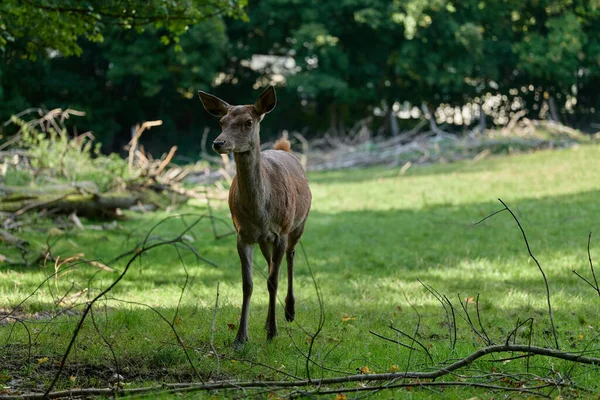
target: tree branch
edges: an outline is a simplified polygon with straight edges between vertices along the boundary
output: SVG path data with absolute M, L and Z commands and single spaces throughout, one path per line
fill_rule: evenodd
M 376 374 L 362 374 L 316 379 L 307 379 L 292 381 L 248 381 L 242 382 L 226 381 L 202 384 L 179 384 L 177 388 L 171 390 L 176 392 L 206 391 L 222 389 L 261 388 L 279 389 L 299 387 L 321 387 L 325 385 L 340 384 L 355 382 L 362 382 L 391 381 L 401 379 L 437 379 L 467 366 L 484 356 L 495 353 L 520 352 L 597 366 L 600 366 L 600 358 L 565 352 L 555 349 L 535 346 L 508 344 L 501 344 L 484 347 L 453 363 L 433 371 L 425 372 L 416 371 Z M 114 393 L 115 389 L 80 389 L 66 391 L 7 396 L 0 396 L 0 400 L 35 399 L 109 394 Z M 118 393 L 130 394 L 143 393 L 163 389 L 165 386 L 153 386 L 155 387 L 123 390 Z M 413 382 L 403 384 L 403 386 L 417 387 L 425 384 L 433 384 L 433 382 Z M 485 387 L 478 383 L 460 382 L 466 386 Z M 533 388 L 520 388 L 524 390 L 537 389 L 561 383 L 557 382 L 550 385 L 540 386 Z M 454 385 L 454 382 L 436 382 L 435 385 Z M 507 390 L 507 387 L 497 386 L 498 390 Z

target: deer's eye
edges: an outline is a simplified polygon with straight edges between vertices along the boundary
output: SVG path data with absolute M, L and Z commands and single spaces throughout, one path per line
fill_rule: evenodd
M 245 123 L 245 127 L 247 128 L 251 128 L 252 126 L 252 120 L 247 120 Z

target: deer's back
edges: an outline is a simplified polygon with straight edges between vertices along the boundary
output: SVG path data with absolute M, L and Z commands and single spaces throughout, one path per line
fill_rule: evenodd
M 261 153 L 266 178 L 269 190 L 265 203 L 254 209 L 248 206 L 237 190 L 237 175 L 233 181 L 230 190 L 229 201 L 233 219 L 237 230 L 246 241 L 255 243 L 264 240 L 272 241 L 274 235 L 285 235 L 304 224 L 309 212 L 312 198 L 305 171 L 297 157 L 289 152 L 278 150 L 268 150 Z

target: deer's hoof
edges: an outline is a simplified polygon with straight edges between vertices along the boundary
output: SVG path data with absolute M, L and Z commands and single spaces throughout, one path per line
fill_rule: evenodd
M 276 325 L 273 327 L 267 327 L 267 341 L 270 341 L 278 335 L 278 330 Z
M 290 311 L 286 306 L 285 314 L 286 320 L 289 322 L 293 322 L 295 317 L 295 310 L 292 308 Z
M 277 331 L 271 332 L 273 331 L 268 331 L 267 334 L 267 341 L 271 341 L 278 335 Z
M 248 339 L 242 340 L 244 339 L 240 340 L 237 338 L 236 338 L 233 343 L 233 349 L 237 351 L 243 350 L 244 349 L 245 343 L 247 340 Z
M 241 350 L 244 348 L 245 342 L 249 341 L 248 340 L 248 335 L 246 334 L 241 334 L 239 332 L 235 339 L 233 345 L 234 350 Z
M 288 298 L 286 298 L 285 311 L 285 316 L 287 321 L 290 322 L 294 321 L 295 315 L 295 301 L 292 297 L 292 299 Z

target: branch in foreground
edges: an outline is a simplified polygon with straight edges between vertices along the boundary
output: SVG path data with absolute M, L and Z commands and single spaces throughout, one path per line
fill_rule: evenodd
M 590 357 L 549 348 L 525 345 L 503 344 L 484 347 L 459 360 L 440 369 L 428 372 L 402 372 L 378 374 L 364 374 L 308 380 L 308 379 L 292 381 L 248 381 L 244 382 L 228 381 L 200 384 L 178 385 L 178 391 L 203 391 L 222 389 L 262 388 L 267 387 L 272 390 L 299 387 L 322 387 L 326 385 L 339 384 L 354 382 L 392 381 L 400 379 L 435 379 L 449 374 L 464 367 L 485 356 L 493 353 L 514 352 L 519 352 L 559 359 L 585 364 L 600 366 L 600 357 Z M 139 394 L 164 389 L 164 386 L 156 386 L 148 388 L 140 388 L 116 391 L 112 389 L 82 389 L 49 393 L 45 394 L 38 393 L 8 396 L 0 396 L 0 400 L 34 399 L 67 397 L 87 395 L 97 395 L 114 393 L 133 394 Z M 439 382 L 438 385 L 452 385 L 452 382 Z M 464 382 L 465 385 L 477 386 L 482 384 Z M 408 386 L 417 387 L 423 383 L 412 383 Z M 528 390 L 541 388 L 537 387 L 524 388 L 521 390 Z M 376 390 L 381 388 L 372 387 Z
M 477 225 L 490 218 L 504 211 L 508 211 L 516 223 L 521 232 L 529 255 L 533 260 L 536 264 L 543 278 L 545 284 L 547 301 L 548 307 L 548 311 L 556 348 L 559 349 L 559 345 L 557 331 L 554 322 L 550 296 L 550 291 L 548 281 L 546 275 L 539 262 L 532 252 L 525 232 L 519 220 L 510 208 L 506 204 L 502 199 L 498 198 L 499 202 L 505 207 L 485 217 L 479 221 L 473 224 Z
M 441 294 L 431 286 L 426 284 L 417 277 L 417 281 L 438 300 L 442 306 L 446 314 L 449 332 L 450 347 L 453 351 L 455 349 L 457 338 L 457 329 L 455 316 L 454 307 L 447 297 Z M 451 310 L 451 314 L 446 306 L 447 304 Z M 449 316 L 452 315 L 452 320 Z
M 473 387 L 486 389 L 494 391 L 502 391 L 515 392 L 545 397 L 549 397 L 537 391 L 554 385 L 548 384 L 529 387 L 509 387 L 482 383 L 470 382 L 451 381 L 447 382 L 421 382 L 399 383 L 377 386 L 343 388 L 306 393 L 300 392 L 304 395 L 324 395 L 348 392 L 376 391 L 399 388 L 437 387 Z
M 220 371 L 220 362 L 219 355 L 216 350 L 214 346 L 214 337 L 215 327 L 218 309 L 219 299 L 219 286 L 220 282 L 217 282 L 216 296 L 214 312 L 213 318 L 211 326 L 210 337 L 210 346 L 213 353 L 216 359 L 216 374 L 218 375 Z
M 552 386 L 551 384 L 528 387 L 509 387 L 482 383 L 453 381 L 447 382 L 420 382 L 400 383 L 378 386 L 371 386 L 347 388 L 341 388 L 329 390 L 321 390 L 308 393 L 304 392 L 297 393 L 303 395 L 309 395 L 313 396 L 334 394 L 346 392 L 377 391 L 388 389 L 403 388 L 434 387 L 458 387 L 462 386 L 471 387 L 482 388 L 494 391 L 508 391 L 547 397 L 541 393 L 536 391 Z M 77 389 L 53 392 L 49 394 L 48 399 L 84 396 L 120 395 L 141 396 L 145 397 L 149 393 L 173 394 L 192 391 L 211 390 L 194 384 L 180 384 L 175 388 L 164 390 L 164 386 L 159 386 L 118 390 L 110 388 L 92 389 Z M 34 394 L 23 394 L 25 395 L 0 396 L 1 400 L 26 400 L 43 399 L 42 395 Z M 238 388 L 232 381 L 230 389 Z
M 141 249 L 137 249 L 134 254 L 130 259 L 121 273 L 110 285 L 88 303 L 73 333 L 72 337 L 60 362 L 58 370 L 49 386 L 43 396 L 47 398 L 54 388 L 64 368 L 67 359 L 88 314 L 95 303 L 113 289 L 125 276 L 130 267 L 136 259 L 146 252 L 150 250 L 161 246 L 170 245 L 182 242 L 184 236 L 189 231 L 205 217 L 201 215 L 197 220 L 174 239 L 147 245 L 149 233 L 145 240 Z M 165 220 L 161 220 L 158 224 L 153 227 L 150 232 L 157 226 L 161 224 Z M 197 376 L 202 380 L 199 374 L 198 374 L 190 360 L 190 362 L 195 371 Z M 186 350 L 186 355 L 189 357 Z
M 380 338 L 390 342 L 394 343 L 411 350 L 416 351 L 417 351 L 417 349 L 396 340 L 386 337 L 371 330 L 368 332 Z
M 545 285 L 547 297 L 549 316 L 556 347 L 557 349 L 561 348 L 559 346 L 558 337 L 554 322 L 551 303 L 550 296 L 550 291 L 548 281 L 546 275 L 539 262 L 532 252 L 524 230 L 515 214 L 513 212 L 501 199 L 497 199 L 502 203 L 506 209 L 511 215 L 517 224 L 521 232 L 527 248 L 530 257 L 533 259 L 542 275 Z
M 592 283 L 576 271 L 573 270 L 571 271 L 586 283 L 592 287 L 598 294 L 600 297 L 600 290 L 593 265 L 590 249 L 591 237 L 592 233 L 590 232 L 588 236 L 587 253 L 590 267 L 594 283 Z
M 312 270 L 311 266 L 304 247 L 302 242 L 300 242 L 301 249 L 307 265 L 316 293 L 319 306 L 319 321 L 317 329 L 313 335 L 311 335 L 308 352 L 306 356 L 306 369 L 307 377 L 309 382 L 311 381 L 310 366 L 310 362 L 312 361 L 311 356 L 316 339 L 322 331 L 325 323 L 325 319 L 324 304 L 321 290 Z M 301 354 L 304 355 L 304 353 L 300 351 Z
M 432 357 L 426 346 L 416 339 L 416 333 L 418 332 L 418 328 L 415 333 L 413 336 L 411 336 L 390 324 L 389 328 L 395 331 L 400 334 L 405 336 L 412 340 L 412 341 L 418 345 L 424 350 L 431 362 L 433 362 L 433 358 Z M 419 327 L 419 323 L 417 323 L 417 328 Z

